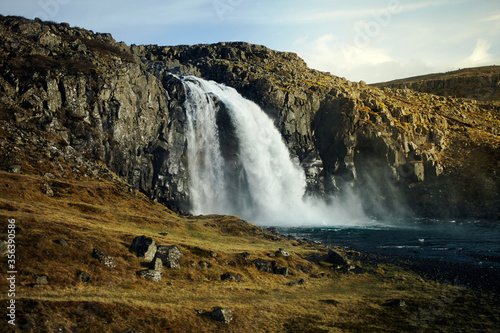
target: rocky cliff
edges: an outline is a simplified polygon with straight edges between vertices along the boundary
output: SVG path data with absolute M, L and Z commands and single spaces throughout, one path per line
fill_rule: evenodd
M 500 210 L 499 145 L 500 103 L 437 96 L 406 89 L 375 88 L 311 69 L 295 54 L 274 51 L 262 46 L 240 43 L 168 47 L 127 45 L 115 42 L 109 34 L 98 34 L 64 24 L 58 24 L 4 16 L 0 20 L 0 88 L 2 168 L 34 173 L 42 165 L 58 166 L 62 175 L 76 171 L 82 176 L 94 176 L 101 162 L 135 188 L 177 210 L 189 211 L 189 196 L 185 130 L 184 89 L 179 80 L 170 74 L 190 74 L 217 81 L 236 88 L 241 94 L 259 104 L 274 120 L 292 154 L 298 158 L 306 173 L 309 192 L 324 198 L 350 191 L 361 197 L 367 210 L 374 214 L 400 213 L 412 211 L 419 215 L 440 216 L 477 216 L 497 218 Z M 64 171 L 65 160 L 77 161 L 76 168 Z

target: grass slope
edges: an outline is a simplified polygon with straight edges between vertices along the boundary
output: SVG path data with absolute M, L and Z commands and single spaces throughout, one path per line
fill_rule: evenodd
M 126 185 L 106 180 L 58 178 L 48 181 L 55 193 L 51 198 L 41 192 L 47 178 L 33 174 L 17 174 L 0 172 L 0 217 L 3 232 L 7 231 L 6 220 L 14 218 L 17 222 L 17 327 L 10 326 L 4 318 L 0 321 L 0 332 L 121 332 L 131 328 L 139 332 L 456 332 L 494 332 L 498 328 L 500 311 L 494 295 L 479 295 L 460 288 L 425 280 L 418 275 L 395 266 L 383 265 L 364 267 L 361 274 L 342 273 L 326 263 L 314 264 L 304 259 L 311 254 L 327 252 L 325 246 L 274 236 L 265 230 L 231 216 L 182 217 L 138 193 L 128 191 Z M 162 281 L 156 284 L 136 276 L 148 264 L 127 249 L 134 237 L 144 235 L 154 238 L 157 244 L 177 245 L 184 254 L 179 269 L 164 269 Z M 251 261 L 257 258 L 272 259 L 267 256 L 281 247 L 289 251 L 291 256 L 271 258 L 291 270 L 288 277 L 258 271 Z M 217 306 L 233 309 L 234 321 L 226 325 L 197 314 L 199 309 L 208 311 Z M 90 255 L 95 246 L 116 258 L 117 268 L 106 268 Z M 244 278 L 239 282 L 220 281 L 220 275 L 226 272 L 238 273 Z M 6 304 L 8 285 L 3 277 L 0 282 L 2 304 Z M 404 299 L 405 307 L 391 307 L 383 304 L 392 299 Z M 81 282 L 77 276 L 78 271 L 87 271 L 93 280 L 89 283 Z M 47 275 L 49 284 L 35 286 L 35 275 Z M 70 246 L 62 246 L 54 242 L 62 237 Z M 211 265 L 207 269 L 197 264 L 202 259 Z M 242 252 L 251 253 L 251 260 L 243 259 Z M 214 250 L 218 255 L 214 258 L 208 254 Z M 303 279 L 303 284 L 288 285 Z

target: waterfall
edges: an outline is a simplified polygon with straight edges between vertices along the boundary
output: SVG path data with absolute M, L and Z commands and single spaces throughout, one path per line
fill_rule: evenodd
M 298 159 L 292 159 L 279 131 L 275 127 L 272 120 L 262 111 L 258 105 L 244 98 L 234 89 L 212 81 L 208 81 L 192 76 L 185 76 L 182 80 L 187 94 L 185 104 L 187 123 L 187 146 L 190 181 L 190 196 L 192 213 L 196 215 L 201 214 L 233 214 L 260 224 L 281 225 L 325 224 L 325 219 L 332 220 L 337 215 L 332 207 L 318 202 L 304 199 L 306 180 L 304 170 L 300 167 Z

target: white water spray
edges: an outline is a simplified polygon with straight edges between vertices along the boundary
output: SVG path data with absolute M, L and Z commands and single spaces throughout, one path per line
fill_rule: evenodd
M 185 104 L 188 126 L 187 131 L 188 157 L 190 180 L 190 195 L 193 214 L 234 214 L 258 223 L 270 225 L 323 225 L 338 222 L 338 209 L 315 201 L 304 199 L 306 183 L 304 171 L 297 162 L 293 161 L 279 131 L 275 128 L 272 120 L 254 103 L 242 97 L 235 89 L 213 82 L 191 76 L 187 76 L 182 80 L 187 92 Z M 222 113 L 229 117 L 231 134 L 222 146 L 219 128 Z

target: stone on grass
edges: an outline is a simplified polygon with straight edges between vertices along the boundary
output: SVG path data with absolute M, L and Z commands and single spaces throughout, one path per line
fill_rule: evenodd
M 157 257 L 161 259 L 164 266 L 168 268 L 178 268 L 180 265 L 179 261 L 183 256 L 182 252 L 180 251 L 178 247 L 174 245 L 172 246 L 161 245 L 157 247 L 157 249 L 155 257 Z
M 45 182 L 43 185 L 42 192 L 48 196 L 46 197 L 53 197 L 54 195 L 54 193 L 52 189 L 49 184 Z
M 136 253 L 137 257 L 144 257 L 145 260 L 152 260 L 155 256 L 157 248 L 156 244 L 152 238 L 144 236 L 139 236 L 135 237 L 130 246 L 130 250 Z
M 288 275 L 288 267 L 283 267 L 275 266 L 273 270 L 274 275 L 275 274 L 282 275 L 285 277 L 289 276 Z
M 44 275 L 35 275 L 35 285 L 38 286 L 43 285 L 47 285 L 48 283 L 48 277 Z
M 226 308 L 216 307 L 210 314 L 210 318 L 213 320 L 220 322 L 224 324 L 229 324 L 233 319 L 232 309 Z
M 222 274 L 220 278 L 221 278 L 222 281 L 229 280 L 236 281 L 240 281 L 242 280 L 242 276 L 238 274 L 234 274 L 229 272 L 225 272 L 227 273 Z
M 83 282 L 89 283 L 91 282 L 91 278 L 89 274 L 87 272 L 83 271 L 79 271 L 77 274 L 77 277 Z
M 253 261 L 253 262 L 256 268 L 259 270 L 270 273 L 272 272 L 272 265 L 271 261 L 266 260 L 262 259 L 257 259 Z
M 290 255 L 289 252 L 286 251 L 281 248 L 279 248 L 278 252 L 277 250 L 275 254 L 278 255 L 284 256 L 287 257 Z
M 150 269 L 146 270 L 139 271 L 138 270 L 137 275 L 148 280 L 155 282 L 161 282 L 161 278 L 162 274 L 161 271 L 154 270 Z
M 98 248 L 94 248 L 93 251 L 92 256 L 97 259 L 99 260 L 99 262 L 105 266 L 113 268 L 116 267 L 116 262 L 114 258 L 109 255 Z
M 337 251 L 335 250 L 330 249 L 328 252 L 327 256 L 325 257 L 324 261 L 332 264 L 340 266 L 349 265 L 349 262 L 347 258 Z

